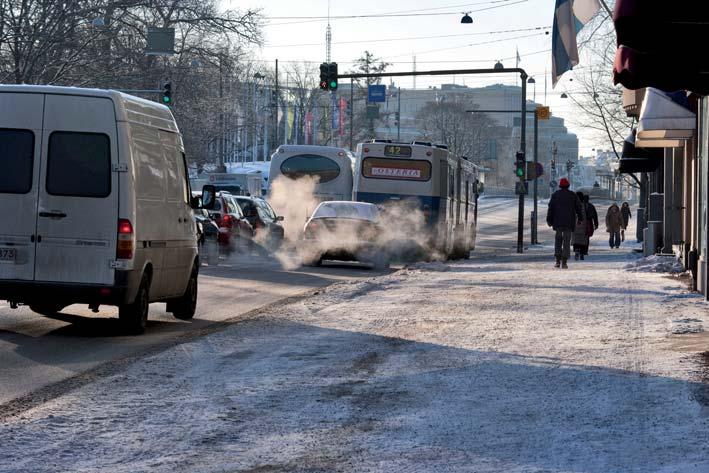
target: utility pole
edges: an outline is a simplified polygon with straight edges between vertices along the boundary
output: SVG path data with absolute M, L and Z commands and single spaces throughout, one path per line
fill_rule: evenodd
M 401 123 L 401 113 L 400 115 L 401 107 L 401 87 L 397 87 L 397 110 L 396 114 L 397 120 L 397 142 L 400 142 L 401 138 L 400 139 Z
M 275 73 L 274 106 L 272 110 L 274 122 L 275 138 L 273 145 L 275 150 L 279 145 L 279 125 L 278 120 L 279 100 L 279 81 L 278 64 L 279 62 L 277 58 L 275 61 Z
M 224 110 L 223 89 L 223 54 L 219 54 L 219 88 L 220 118 L 218 164 L 218 172 L 222 173 L 226 171 L 225 165 L 226 137 Z
M 350 149 L 353 153 L 355 151 L 355 147 L 353 141 L 353 129 L 354 105 L 354 80 L 352 77 L 350 80 L 351 91 L 350 96 L 350 108 L 349 106 L 350 124 L 349 131 Z
M 538 176 L 535 176 L 533 184 L 533 211 L 534 215 L 531 232 L 531 244 L 538 244 Z M 538 166 L 538 120 L 539 122 L 538 112 L 535 107 L 534 114 L 534 161 L 535 173 Z

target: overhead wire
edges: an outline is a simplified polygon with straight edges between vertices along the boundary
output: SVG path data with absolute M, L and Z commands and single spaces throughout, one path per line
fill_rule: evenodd
M 475 36 L 499 34 L 534 31 L 546 31 L 552 28 L 549 26 L 538 26 L 534 27 L 493 31 L 470 33 L 455 34 L 428 36 L 406 37 L 401 37 L 374 39 L 343 41 L 333 42 L 332 45 L 353 44 L 383 42 L 416 40 L 429 39 L 435 39 L 470 36 Z M 274 45 L 267 45 L 268 48 L 287 48 L 294 47 L 315 46 L 322 47 L 322 42 L 317 43 L 310 43 Z
M 318 22 L 337 20 L 360 19 L 368 18 L 373 19 L 383 19 L 401 17 L 414 17 L 441 16 L 458 15 L 462 12 L 456 11 L 449 12 L 427 13 L 392 13 L 361 15 L 348 15 L 325 17 L 268 17 L 265 19 L 298 19 L 298 21 L 287 22 L 283 23 L 266 23 L 261 26 L 265 27 L 274 26 L 282 26 Z M 465 13 L 476 13 L 505 7 L 527 2 L 528 0 L 498 0 L 485 3 L 497 3 L 506 2 L 502 4 L 468 11 Z

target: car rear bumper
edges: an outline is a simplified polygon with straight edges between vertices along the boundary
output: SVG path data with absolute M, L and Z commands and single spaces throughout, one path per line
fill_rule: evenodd
M 0 280 L 0 300 L 7 300 L 12 302 L 28 304 L 42 304 L 59 303 L 68 305 L 78 303 L 106 305 L 119 305 L 125 302 L 128 291 L 128 283 L 122 284 L 118 281 L 113 285 L 101 285 L 13 280 Z
M 308 255 L 317 256 L 327 260 L 354 261 L 371 259 L 373 255 L 380 251 L 380 248 L 374 243 L 364 241 L 349 245 L 345 248 L 337 247 L 324 247 L 321 242 L 311 239 L 304 239 L 300 241 L 301 251 Z

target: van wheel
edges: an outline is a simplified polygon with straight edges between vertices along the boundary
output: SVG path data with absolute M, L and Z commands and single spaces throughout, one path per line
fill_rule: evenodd
M 144 275 L 133 303 L 119 306 L 119 319 L 125 333 L 132 335 L 136 335 L 144 333 L 147 321 L 149 308 L 149 292 L 150 280 L 148 276 Z
M 53 315 L 61 311 L 66 305 L 60 304 L 40 303 L 42 304 L 30 304 L 30 309 L 34 312 L 42 315 L 49 316 Z
M 181 320 L 189 320 L 193 318 L 196 312 L 198 289 L 198 272 L 194 269 L 189 280 L 184 294 L 180 298 L 174 299 L 168 302 L 169 311 L 172 312 L 174 317 Z

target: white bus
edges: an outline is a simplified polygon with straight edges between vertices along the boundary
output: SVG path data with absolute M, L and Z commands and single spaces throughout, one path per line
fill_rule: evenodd
M 315 197 L 321 201 L 332 200 L 345 201 L 352 200 L 354 156 L 348 151 L 342 148 L 308 145 L 281 145 L 272 156 L 268 183 L 272 183 L 283 177 L 295 180 L 305 177 L 314 177 L 318 179 L 315 189 Z
M 481 186 L 481 173 L 479 167 L 464 158 L 455 155 L 442 145 L 391 143 L 372 142 L 357 145 L 354 185 L 354 200 L 384 205 L 388 202 L 408 201 L 422 211 L 429 236 L 429 246 L 447 256 L 456 258 L 467 257 L 475 245 L 477 222 L 477 201 Z

